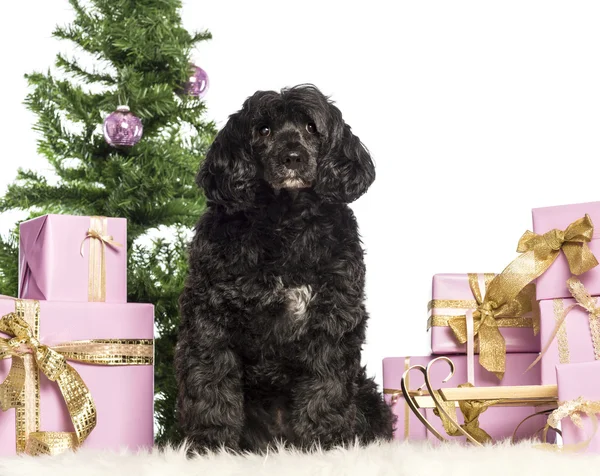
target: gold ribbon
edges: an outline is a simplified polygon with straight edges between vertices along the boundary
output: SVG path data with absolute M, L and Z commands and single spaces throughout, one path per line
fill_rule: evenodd
M 441 419 L 445 432 L 450 436 L 455 437 L 464 435 L 458 429 L 459 426 L 470 435 L 478 442 L 482 444 L 493 442 L 491 436 L 484 430 L 480 427 L 479 416 L 490 406 L 497 404 L 500 400 L 490 400 L 486 401 L 470 400 L 459 401 L 459 407 L 464 419 L 464 423 L 459 425 L 456 415 L 455 402 L 443 400 L 437 391 L 437 396 L 440 403 L 451 417 L 451 420 L 446 417 L 443 412 L 440 412 L 436 406 L 433 413 Z M 472 383 L 466 383 L 458 386 L 458 388 L 473 387 Z
M 579 275 L 595 267 L 598 263 L 588 246 L 593 236 L 593 224 L 588 214 L 570 224 L 564 231 L 555 229 L 540 236 L 527 230 L 519 241 L 517 251 L 521 254 L 506 267 L 494 280 L 490 285 L 489 293 L 500 295 L 492 300 L 496 302 L 509 302 L 520 293 L 523 288 L 546 271 L 551 266 L 562 250 L 566 258 L 572 274 Z M 502 297 L 505 301 L 499 301 L 498 297 Z
M 514 297 L 508 288 L 497 285 L 502 275 L 498 275 L 491 280 L 484 297 L 482 295 L 478 282 L 477 275 L 469 274 L 469 283 L 477 305 L 473 313 L 473 337 L 478 339 L 479 353 L 479 362 L 484 368 L 502 378 L 505 370 L 505 361 L 506 347 L 504 338 L 500 332 L 499 327 L 500 318 L 504 322 L 516 319 L 515 326 L 520 326 L 524 323 L 519 319 L 525 314 L 532 311 L 532 303 L 535 297 L 535 284 L 529 284 L 523 287 Z M 469 335 L 467 324 L 467 314 L 458 316 L 444 316 L 460 344 L 468 343 Z M 535 319 L 528 319 L 536 334 L 537 326 Z
M 581 281 L 575 277 L 571 277 L 567 282 L 569 290 L 579 306 L 583 307 L 589 313 L 589 322 L 592 341 L 594 352 L 595 360 L 600 360 L 600 307 L 598 304 L 597 299 L 591 296 Z
M 96 425 L 96 409 L 89 390 L 76 370 L 68 364 L 67 359 L 97 365 L 153 365 L 153 340 L 118 339 L 77 341 L 50 347 L 39 342 L 39 324 L 40 310 L 38 301 L 15 300 L 15 312 L 0 317 L 0 331 L 10 338 L 0 337 L 0 359 L 13 359 L 7 378 L 0 385 L 0 408 L 4 411 L 15 407 L 16 417 L 17 451 L 34 455 L 43 454 L 57 454 L 68 449 L 74 449 L 81 445 Z M 57 384 L 65 402 L 74 427 L 75 432 L 40 432 L 39 397 L 39 372 L 43 373 L 49 380 Z
M 590 443 L 594 437 L 598 429 L 598 419 L 596 415 L 600 412 L 600 401 L 596 401 L 584 400 L 581 396 L 577 399 L 559 403 L 559 407 L 549 415 L 546 426 L 543 433 L 543 441 L 546 441 L 547 431 L 551 428 L 557 429 L 561 420 L 566 418 L 570 418 L 574 425 L 583 430 L 583 424 L 582 415 L 586 416 L 591 420 L 592 426 L 592 431 L 589 437 L 582 442 L 566 445 L 561 448 L 548 444 L 540 445 L 541 447 L 553 450 L 573 452 L 580 451 L 586 448 Z
M 556 322 L 555 327 L 551 335 L 540 354 L 528 368 L 527 371 L 537 364 L 547 352 L 555 338 L 559 335 L 559 358 L 562 363 L 568 363 L 569 357 L 568 341 L 566 337 L 566 331 L 565 322 L 570 312 L 576 307 L 581 307 L 588 312 L 591 338 L 594 349 L 595 360 L 600 360 L 600 307 L 596 299 L 591 296 L 581 281 L 577 277 L 573 276 L 567 282 L 567 286 L 576 303 L 570 306 L 565 309 L 562 300 L 554 300 L 554 307 Z
M 559 358 L 559 363 L 570 363 L 570 355 L 566 325 L 559 325 L 557 335 Z M 558 323 L 562 318 L 565 312 L 563 299 L 553 299 L 553 307 L 555 322 Z
M 80 252 L 82 257 L 84 257 L 84 246 L 86 241 L 90 238 L 88 284 L 88 300 L 91 302 L 104 302 L 106 298 L 106 246 L 117 247 L 123 246 L 114 240 L 112 236 L 108 235 L 108 217 L 92 216 L 90 219 L 90 226 L 84 239 L 81 244 Z
M 598 262 L 587 245 L 593 237 L 593 224 L 588 214 L 570 224 L 564 231 L 555 229 L 540 236 L 527 230 L 520 240 L 517 250 L 521 254 L 491 281 L 485 296 L 473 314 L 475 333 L 479 335 L 480 365 L 502 378 L 505 370 L 505 342 L 498 328 L 496 319 L 500 317 L 520 317 L 531 304 L 531 296 L 534 291 L 531 282 L 545 272 L 563 250 L 572 274 L 581 274 L 595 267 Z M 461 319 L 451 319 L 449 323 L 460 343 L 465 343 L 467 338 L 466 321 Z

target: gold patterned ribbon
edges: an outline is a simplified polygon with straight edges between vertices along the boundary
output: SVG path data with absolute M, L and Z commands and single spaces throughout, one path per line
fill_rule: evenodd
M 536 334 L 539 327 L 537 320 L 539 316 L 536 312 L 530 320 L 522 316 L 532 311 L 532 304 L 535 299 L 535 284 L 527 284 L 515 294 L 510 286 L 499 286 L 505 281 L 501 279 L 502 275 L 498 275 L 490 279 L 485 294 L 481 292 L 478 279 L 476 274 L 468 274 L 469 284 L 475 298 L 475 309 L 472 313 L 473 325 L 472 338 L 468 320 L 471 316 L 466 311 L 463 315 L 453 316 L 432 316 L 431 325 L 442 324 L 434 318 L 440 318 L 451 328 L 459 343 L 464 344 L 477 337 L 477 343 L 479 347 L 479 362 L 484 368 L 502 378 L 505 370 L 505 361 L 506 347 L 504 338 L 499 330 L 500 324 L 511 327 L 533 327 Z M 470 303 L 470 301 L 445 301 L 435 300 L 430 303 L 430 309 L 445 308 Z
M 570 363 L 570 355 L 566 325 L 563 324 L 558 327 L 558 331 L 556 336 L 558 341 L 559 363 L 563 364 L 566 363 Z M 553 309 L 555 321 L 557 323 L 561 320 L 564 315 L 565 311 L 563 299 L 553 299 Z
M 576 427 L 583 429 L 583 422 L 582 415 L 588 416 L 592 424 L 592 429 L 591 433 L 587 439 L 578 443 L 566 445 L 560 448 L 553 445 L 545 444 L 540 446 L 553 450 L 575 452 L 583 450 L 588 446 L 594 437 L 598 429 L 598 420 L 597 416 L 600 412 L 600 401 L 596 401 L 584 400 L 581 396 L 577 399 L 559 403 L 559 407 L 549 415 L 546 426 L 543 433 L 543 441 L 546 441 L 547 431 L 551 428 L 557 429 L 559 425 L 560 421 L 568 417 Z
M 96 409 L 89 390 L 75 369 L 68 364 L 67 359 L 97 365 L 153 365 L 153 340 L 118 339 L 76 341 L 49 347 L 39 342 L 39 327 L 40 309 L 38 301 L 15 300 L 15 312 L 0 317 L 0 331 L 10 337 L 0 337 L 0 359 L 13 359 L 7 378 L 0 385 L 0 408 L 4 411 L 15 407 L 16 417 L 17 451 L 34 455 L 43 454 L 57 454 L 68 449 L 74 449 L 81 445 L 96 425 Z M 40 432 L 39 397 L 39 371 L 58 385 L 74 427 L 75 432 Z
M 444 429 L 448 436 L 456 437 L 463 436 L 463 433 L 458 430 L 459 426 L 475 439 L 479 443 L 483 444 L 492 442 L 491 436 L 484 430 L 480 427 L 479 416 L 490 406 L 497 404 L 500 400 L 489 400 L 485 401 L 473 400 L 469 400 L 459 401 L 459 409 L 463 415 L 464 423 L 459 425 L 456 413 L 455 401 L 446 401 L 438 393 L 436 395 L 441 405 L 443 405 L 447 414 L 451 416 L 449 420 L 444 413 L 440 412 L 436 406 L 433 413 L 441 419 Z M 473 387 L 472 383 L 459 384 L 457 388 Z
M 89 258 L 88 293 L 88 300 L 91 302 L 104 302 L 106 298 L 106 246 L 117 247 L 123 246 L 114 240 L 112 236 L 108 235 L 108 217 L 92 216 L 90 219 L 90 226 L 85 237 L 82 242 L 80 252 L 82 257 L 84 257 L 84 246 L 86 241 L 90 239 Z
M 564 360 L 568 364 L 568 340 L 566 343 L 566 331 L 565 322 L 570 312 L 576 307 L 581 307 L 588 312 L 591 337 L 594 352 L 595 360 L 600 360 L 600 307 L 596 298 L 591 296 L 581 281 L 577 277 L 573 276 L 567 282 L 567 286 L 576 303 L 565 308 L 561 300 L 554 300 L 554 306 L 556 321 L 555 327 L 550 337 L 544 346 L 540 354 L 527 370 L 529 370 L 539 362 L 546 353 L 557 336 L 559 337 L 559 357 L 562 364 Z M 562 313 L 556 316 L 557 311 Z M 560 306 L 556 301 L 560 301 Z

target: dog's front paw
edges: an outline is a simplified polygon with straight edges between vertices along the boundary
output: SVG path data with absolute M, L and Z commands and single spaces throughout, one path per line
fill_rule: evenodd
M 216 428 L 212 429 L 205 429 L 200 433 L 187 436 L 187 451 L 188 457 L 199 455 L 204 455 L 208 453 L 227 451 L 225 452 L 238 453 L 240 449 L 238 438 L 233 433 L 225 428 Z
M 338 446 L 344 446 L 354 442 L 356 435 L 354 420 L 355 414 L 351 408 L 337 412 L 333 411 L 317 419 L 305 418 L 301 418 L 294 423 L 294 432 L 296 436 L 296 445 L 305 450 L 309 450 L 316 447 L 328 450 Z

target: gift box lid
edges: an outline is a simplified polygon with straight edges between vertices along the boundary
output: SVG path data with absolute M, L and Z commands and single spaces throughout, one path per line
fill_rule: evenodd
M 560 229 L 564 229 L 574 221 L 588 214 L 596 227 L 600 227 L 600 202 L 582 203 L 535 208 L 532 210 L 533 224 L 533 232 L 541 234 L 556 228 Z M 600 237 L 600 235 L 595 229 L 594 238 Z

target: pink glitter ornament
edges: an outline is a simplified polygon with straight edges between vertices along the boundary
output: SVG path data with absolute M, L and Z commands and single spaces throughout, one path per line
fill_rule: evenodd
M 142 136 L 143 132 L 143 126 L 141 120 L 131 113 L 128 106 L 119 106 L 116 111 L 108 115 L 104 122 L 103 130 L 105 139 L 108 144 L 114 147 L 130 147 L 138 143 Z
M 183 86 L 183 90 L 184 94 L 194 97 L 200 98 L 204 97 L 207 92 L 209 85 L 209 79 L 207 73 L 201 68 L 195 65 L 190 65 L 192 73 L 188 80 Z

